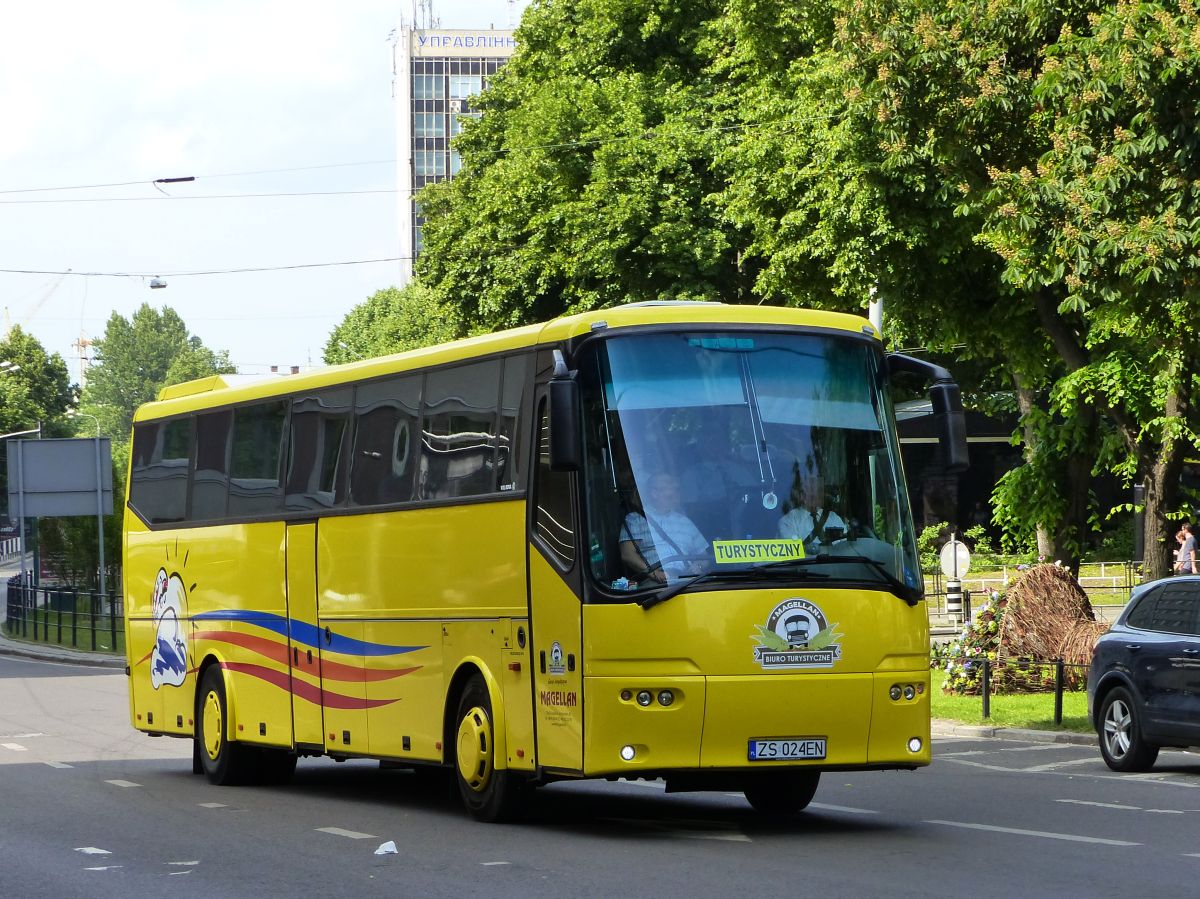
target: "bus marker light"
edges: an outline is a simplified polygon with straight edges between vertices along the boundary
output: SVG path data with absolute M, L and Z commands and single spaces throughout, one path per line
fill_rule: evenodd
M 632 699 L 632 691 L 626 689 L 621 691 L 620 696 L 621 700 L 627 702 Z
M 632 761 L 636 755 L 635 748 L 631 745 L 626 745 L 621 748 L 620 753 L 622 759 L 626 761 Z
M 672 705 L 674 698 L 672 691 L 668 690 L 661 690 L 658 695 L 658 700 L 660 705 L 666 707 Z
M 913 753 L 918 753 L 922 750 L 923 743 L 920 737 L 912 737 L 908 742 L 908 750 Z
M 652 697 L 651 692 L 644 690 L 638 692 L 636 700 L 639 706 L 646 707 L 650 705 L 652 701 Z

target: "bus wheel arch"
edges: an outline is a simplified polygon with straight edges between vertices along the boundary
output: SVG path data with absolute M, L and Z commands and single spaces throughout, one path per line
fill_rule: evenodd
M 492 822 L 510 820 L 519 814 L 526 792 L 524 779 L 506 769 L 503 714 L 496 712 L 498 692 L 478 665 L 465 664 L 455 674 L 447 697 L 444 759 L 453 771 L 459 794 L 465 809 L 478 820 Z
M 249 748 L 237 741 L 229 739 L 232 728 L 232 705 L 222 665 L 215 659 L 210 658 L 197 670 L 196 719 L 194 734 L 194 769 L 198 765 L 210 782 L 216 785 L 229 785 L 247 782 L 253 775 L 253 761 Z

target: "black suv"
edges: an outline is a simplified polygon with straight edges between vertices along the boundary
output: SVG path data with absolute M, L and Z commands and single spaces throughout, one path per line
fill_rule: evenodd
M 1200 746 L 1200 576 L 1180 576 L 1151 582 L 1136 589 L 1123 613 L 1095 645 L 1087 684 L 1089 716 L 1100 737 L 1100 750 L 1107 765 L 1115 771 L 1146 771 L 1155 763 L 1160 747 Z

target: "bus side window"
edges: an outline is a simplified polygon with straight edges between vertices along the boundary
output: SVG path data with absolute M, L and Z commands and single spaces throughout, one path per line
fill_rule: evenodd
M 230 471 L 230 485 L 228 501 L 228 513 L 230 517 L 265 515 L 278 513 L 282 507 L 281 459 L 287 404 L 281 400 L 235 409 Z
M 422 499 L 460 498 L 496 492 L 496 425 L 501 367 L 499 360 L 488 361 L 428 372 L 423 409 L 421 460 Z
M 230 409 L 216 412 L 198 415 L 196 419 L 196 460 L 191 485 L 190 510 L 189 519 L 199 521 L 220 519 L 225 517 L 228 485 L 230 439 L 232 416 Z
M 530 354 L 506 357 L 504 362 L 497 449 L 497 488 L 502 491 L 521 490 L 525 487 L 528 446 L 526 423 L 529 412 L 526 406 L 531 358 Z
M 548 404 L 543 402 L 540 416 L 538 434 L 538 467 L 536 476 L 534 529 L 540 543 L 564 569 L 570 569 L 574 564 L 576 553 L 575 545 L 574 506 L 572 494 L 570 473 L 551 470 L 549 451 L 549 423 Z
M 353 392 L 352 387 L 295 397 L 292 401 L 285 498 L 285 508 L 290 511 L 329 508 L 341 502 L 344 497 L 344 475 L 348 426 L 352 408 Z
M 414 497 L 415 455 L 418 430 L 421 389 L 421 375 L 409 375 L 359 385 L 356 395 L 354 441 L 350 461 L 350 497 L 353 504 L 359 506 L 381 505 L 411 501 Z
M 188 472 L 191 445 L 192 417 L 138 425 L 135 429 L 130 504 L 148 523 L 175 522 L 184 520 L 186 515 Z

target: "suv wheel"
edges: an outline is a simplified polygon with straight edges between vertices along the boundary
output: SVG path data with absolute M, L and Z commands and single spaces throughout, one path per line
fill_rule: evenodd
M 1157 757 L 1160 748 L 1147 743 L 1142 734 L 1140 715 L 1129 692 L 1122 686 L 1110 691 L 1105 697 L 1100 711 L 1099 722 L 1100 749 L 1105 762 L 1112 770 L 1124 772 L 1136 772 L 1150 770 Z

